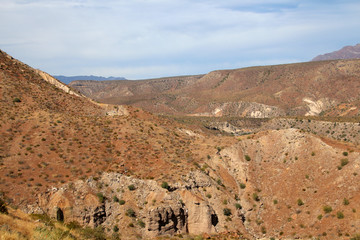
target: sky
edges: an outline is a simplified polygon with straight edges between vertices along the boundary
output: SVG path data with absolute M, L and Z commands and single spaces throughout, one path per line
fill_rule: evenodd
M 214 70 L 309 61 L 315 56 L 340 49 L 344 46 L 360 43 L 360 0 L 197 0 L 1 0 L 0 9 L 0 49 L 31 66 L 53 75 L 62 75 L 71 76 L 78 75 L 115 76 L 130 79 L 139 79 L 207 73 Z

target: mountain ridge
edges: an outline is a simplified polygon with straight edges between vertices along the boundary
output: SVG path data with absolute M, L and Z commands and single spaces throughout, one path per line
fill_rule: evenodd
M 145 109 L 149 111 L 164 114 L 215 116 L 269 117 L 292 115 L 316 115 L 325 114 L 335 108 L 341 103 L 348 102 L 353 105 L 347 109 L 349 115 L 356 115 L 359 111 L 357 91 L 350 91 L 359 88 L 359 60 L 327 60 L 329 61 L 312 62 L 243 68 L 230 70 L 216 70 L 204 75 L 190 76 L 186 78 L 165 78 L 161 81 L 157 80 L 143 80 L 124 82 L 119 81 L 111 82 L 86 82 L 76 81 L 69 85 L 91 98 L 101 102 L 115 104 L 128 104 Z
M 322 54 L 315 57 L 310 61 L 321 61 L 328 60 L 347 59 L 359 59 L 360 57 L 360 44 L 356 44 L 355 46 L 346 46 L 342 48 L 339 50 L 328 53 Z
M 86 75 L 70 76 L 58 75 L 54 75 L 54 79 L 55 78 L 66 84 L 68 84 L 73 81 L 80 80 L 92 80 L 101 81 L 118 80 L 126 80 L 126 78 L 122 77 L 106 77 L 90 75 Z

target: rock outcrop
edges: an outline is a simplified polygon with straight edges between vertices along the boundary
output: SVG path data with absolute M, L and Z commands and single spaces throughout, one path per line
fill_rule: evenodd
M 185 209 L 180 205 L 172 206 L 158 207 L 149 211 L 148 215 L 147 230 L 149 231 L 149 235 L 155 235 L 153 236 L 159 235 L 168 234 L 172 235 L 176 233 L 188 233 L 188 216 L 187 209 Z

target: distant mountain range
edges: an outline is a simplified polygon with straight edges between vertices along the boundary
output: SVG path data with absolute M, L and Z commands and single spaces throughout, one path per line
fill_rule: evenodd
M 321 55 L 319 55 L 312 59 L 312 61 L 334 60 L 341 59 L 359 59 L 360 57 L 360 44 L 358 44 L 354 46 L 346 46 L 339 50 Z
M 126 78 L 122 77 L 106 77 L 89 75 L 79 76 L 71 76 L 55 75 L 54 77 L 62 82 L 66 84 L 68 84 L 73 81 L 80 80 L 94 80 L 99 81 L 116 80 L 126 80 Z

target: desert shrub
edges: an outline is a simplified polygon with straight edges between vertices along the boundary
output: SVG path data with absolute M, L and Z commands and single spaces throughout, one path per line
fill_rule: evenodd
M 0 213 L 4 214 L 8 214 L 8 210 L 5 204 L 5 201 L 4 200 L 0 198 Z
M 82 229 L 80 233 L 86 239 L 102 240 L 106 240 L 106 235 L 103 228 L 99 226 L 95 228 L 93 228 L 87 227 Z
M 350 237 L 350 240 L 360 240 L 360 234 L 358 234 L 354 235 L 351 239 Z
M 348 152 L 344 152 L 342 153 L 344 156 L 348 156 Z
M 125 200 L 121 199 L 120 198 L 119 203 L 120 205 L 124 205 L 125 204 Z
M 341 165 L 342 167 L 348 164 L 349 162 L 350 161 L 346 158 L 342 159 L 341 160 Z
M 235 206 L 236 209 L 242 209 L 242 206 L 238 203 L 236 203 Z
M 17 97 L 16 96 L 13 100 L 13 102 L 21 102 L 21 100 Z
M 116 224 L 113 228 L 113 232 L 118 232 L 119 230 L 118 226 Z
M 165 189 L 169 189 L 170 187 L 168 183 L 166 182 L 162 182 L 161 187 Z
M 297 200 L 297 205 L 300 206 L 304 205 L 304 202 L 300 199 Z
M 228 208 L 224 208 L 223 210 L 223 214 L 226 216 L 230 216 L 232 213 L 231 214 L 231 209 Z
M 253 200 L 258 201 L 260 201 L 260 198 L 257 193 L 253 193 L 252 198 L 253 196 Z
M 323 214 L 321 214 L 316 217 L 318 218 L 316 219 L 321 220 L 323 216 L 321 215 Z
M 276 199 L 274 199 L 273 202 L 274 204 L 278 204 L 278 200 Z
M 332 207 L 327 205 L 325 206 L 323 206 L 323 211 L 326 213 L 330 213 L 332 211 Z
M 104 203 L 105 199 L 105 196 L 100 192 L 95 195 L 97 196 L 100 203 Z
M 246 161 L 250 161 L 251 159 L 249 155 L 246 155 L 244 156 Z
M 338 211 L 337 214 L 337 218 L 339 219 L 343 219 L 344 218 L 344 214 L 342 212 Z
M 66 224 L 66 226 L 67 228 L 72 229 L 78 229 L 82 227 L 77 221 L 72 221 Z
M 136 215 L 135 211 L 131 208 L 129 208 L 128 210 L 127 208 L 126 214 L 127 216 L 132 217 L 136 217 Z
M 145 224 L 142 220 L 138 220 L 137 224 L 142 228 L 145 228 Z
M 130 191 L 134 191 L 136 189 L 134 185 L 132 184 L 128 186 L 128 188 Z
M 343 200 L 343 204 L 345 205 L 349 205 L 349 200 L 345 198 Z
M 246 187 L 247 186 L 243 183 L 240 183 L 240 187 L 241 189 L 245 189 Z
M 113 199 L 114 202 L 119 202 L 119 200 L 117 196 L 114 196 Z
M 212 195 L 208 193 L 207 195 L 206 193 L 206 197 L 210 199 L 212 196 Z

